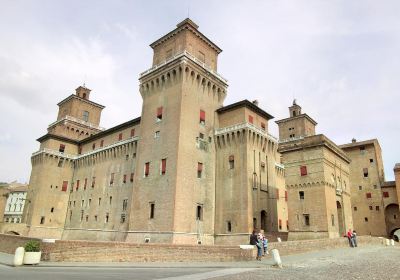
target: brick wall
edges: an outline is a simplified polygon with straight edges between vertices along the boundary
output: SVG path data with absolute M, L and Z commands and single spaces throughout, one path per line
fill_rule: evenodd
M 138 244 L 122 242 L 100 242 L 59 240 L 54 243 L 42 243 L 42 260 L 60 262 L 64 261 L 69 262 L 180 262 L 191 261 L 195 262 L 226 261 L 245 261 L 254 259 L 256 254 L 256 250 L 242 250 L 237 246 L 218 246 L 162 244 Z M 324 239 L 280 242 L 282 243 L 273 242 L 269 244 L 269 249 L 278 249 L 281 255 L 297 254 L 312 251 L 345 247 L 349 247 L 347 238 L 338 238 L 334 239 Z M 0 234 L 0 251 L 3 252 L 13 254 L 16 248 L 22 246 L 32 238 L 10 235 Z M 375 237 L 361 236 L 357 238 L 359 246 L 382 245 L 383 239 Z

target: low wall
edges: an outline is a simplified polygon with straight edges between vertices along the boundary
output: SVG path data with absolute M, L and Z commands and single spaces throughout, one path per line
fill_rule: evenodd
M 198 262 L 227 261 L 244 261 L 253 260 L 256 254 L 256 250 L 243 250 L 236 246 L 220 246 L 161 244 L 138 244 L 123 242 L 102 242 L 62 240 L 58 240 L 54 243 L 41 243 L 42 249 L 42 260 L 58 262 L 169 262 L 183 262 L 187 261 Z M 312 251 L 340 248 L 349 246 L 347 238 L 337 238 L 333 239 L 323 239 L 281 242 L 273 242 L 269 244 L 269 250 L 274 249 L 278 249 L 281 255 L 297 254 Z M 28 240 L 32 240 L 33 238 L 12 235 L 0 234 L 0 251 L 3 252 L 13 254 L 16 248 L 24 245 Z M 359 246 L 382 245 L 385 239 L 367 236 L 361 236 L 357 238 Z

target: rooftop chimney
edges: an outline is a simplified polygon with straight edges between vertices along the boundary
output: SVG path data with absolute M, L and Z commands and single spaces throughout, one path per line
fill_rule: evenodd
M 356 143 L 356 139 L 354 137 L 352 140 L 352 143 Z
M 259 101 L 257 100 L 253 100 L 252 103 L 258 107 L 259 105 Z

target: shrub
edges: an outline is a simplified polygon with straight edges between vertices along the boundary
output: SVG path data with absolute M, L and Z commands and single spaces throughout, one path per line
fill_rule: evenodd
M 40 252 L 40 243 L 37 241 L 32 240 L 28 241 L 25 245 L 25 252 Z

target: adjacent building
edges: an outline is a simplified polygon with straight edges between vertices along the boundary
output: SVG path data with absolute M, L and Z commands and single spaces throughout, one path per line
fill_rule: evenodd
M 290 117 L 278 121 L 280 142 L 278 151 L 282 156 L 282 162 L 285 167 L 285 182 L 288 194 L 289 222 L 290 229 L 289 234 L 289 240 L 320 238 L 330 238 L 343 236 L 348 228 L 353 228 L 353 223 L 351 210 L 350 172 L 349 167 L 350 159 L 335 143 L 322 134 L 315 135 L 316 121 L 306 114 L 301 112 L 301 107 L 294 101 L 289 110 Z

